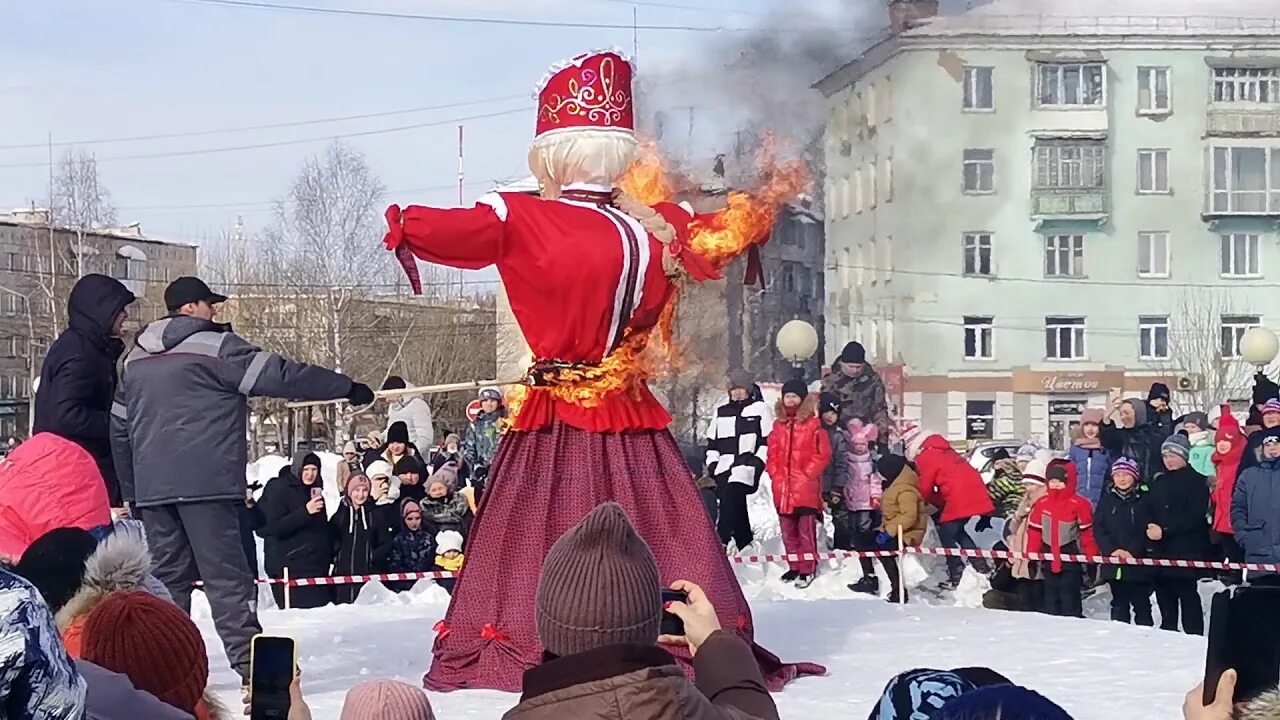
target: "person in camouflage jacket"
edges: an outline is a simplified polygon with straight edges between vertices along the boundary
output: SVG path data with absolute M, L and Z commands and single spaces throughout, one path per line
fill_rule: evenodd
M 996 509 L 996 516 L 1011 519 L 1021 503 L 1025 493 L 1021 470 L 1005 448 L 999 448 L 992 453 L 993 467 L 993 476 L 988 485 L 988 492 Z
M 471 482 L 478 501 L 491 464 L 496 454 L 500 438 L 500 422 L 505 416 L 505 408 L 502 403 L 502 393 L 496 388 L 488 387 L 480 390 L 481 411 L 466 431 L 462 447 L 462 455 L 469 471 Z
M 832 370 L 822 381 L 822 392 L 834 394 L 841 400 L 840 425 L 847 427 L 849 420 L 860 419 L 865 423 L 874 424 L 881 438 L 887 440 L 894 428 L 889 413 L 884 383 L 872 365 L 867 362 L 865 350 L 859 342 L 850 342 L 845 347 L 840 356 L 833 365 Z

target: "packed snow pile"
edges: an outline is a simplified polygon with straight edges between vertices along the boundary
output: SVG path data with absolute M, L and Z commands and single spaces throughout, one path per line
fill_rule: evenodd
M 759 640 L 785 660 L 807 660 L 827 665 L 829 676 L 798 680 L 776 696 L 783 717 L 865 717 L 892 675 L 916 667 L 949 668 L 984 664 L 1050 697 L 1080 720 L 1108 720 L 1119 717 L 1177 717 L 1184 693 L 1199 681 L 1203 668 L 1204 638 L 1106 622 L 1108 597 L 1105 591 L 1086 602 L 1087 621 L 981 609 L 982 595 L 989 587 L 984 577 L 969 570 L 957 591 L 943 595 L 925 590 L 946 576 L 942 558 L 909 556 L 903 562 L 912 604 L 900 608 L 869 596 L 852 594 L 846 586 L 861 577 L 859 563 L 853 559 L 823 562 L 813 586 L 803 590 L 780 581 L 784 563 L 734 565 L 752 607 Z M 287 611 L 276 609 L 265 586 L 260 596 L 261 619 L 265 632 L 296 638 L 305 694 L 316 717 L 338 717 L 346 690 L 365 679 L 394 678 L 418 685 L 430 664 L 433 627 L 447 612 L 449 596 L 431 581 L 423 580 L 407 593 L 395 594 L 379 583 L 366 584 L 354 605 Z M 463 691 L 430 696 L 441 720 L 498 718 L 518 700 L 517 696 L 489 691 Z M 209 646 L 215 689 L 230 707 L 239 707 L 239 680 L 228 668 L 204 598 L 196 594 L 194 613 Z M 750 500 L 749 511 L 757 542 L 750 554 L 783 554 L 776 512 L 766 482 Z M 337 455 L 320 453 L 326 501 L 331 511 L 337 507 Z M 248 466 L 247 481 L 266 482 L 289 462 L 283 457 L 268 456 Z M 976 536 L 980 546 L 988 547 L 1001 537 L 999 523 Z M 887 593 L 887 582 L 881 574 L 881 593 Z M 938 544 L 932 530 L 925 543 Z M 1206 598 L 1214 588 L 1201 585 Z

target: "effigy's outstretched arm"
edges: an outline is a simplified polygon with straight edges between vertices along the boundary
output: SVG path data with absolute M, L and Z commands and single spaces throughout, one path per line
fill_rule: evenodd
M 414 259 L 456 268 L 477 270 L 495 264 L 501 258 L 506 233 L 504 222 L 506 209 L 499 195 L 493 194 L 480 198 L 475 207 L 447 209 L 413 205 L 403 209 L 398 205 L 390 205 L 385 214 L 389 229 L 383 241 L 388 250 L 393 251 L 408 275 L 416 295 L 422 292 Z

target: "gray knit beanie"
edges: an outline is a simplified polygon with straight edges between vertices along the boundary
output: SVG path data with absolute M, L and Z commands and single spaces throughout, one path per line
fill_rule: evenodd
M 1172 454 L 1177 455 L 1185 460 L 1189 460 L 1190 448 L 1190 442 L 1186 435 L 1177 433 L 1166 439 L 1161 446 L 1161 450 L 1162 454 Z
M 541 570 L 535 602 L 536 624 L 540 641 L 547 652 L 563 657 L 614 644 L 654 644 L 659 634 L 662 608 L 659 570 L 649 547 L 637 533 L 620 505 L 611 502 L 597 506 L 586 517 L 557 540 L 549 552 Z

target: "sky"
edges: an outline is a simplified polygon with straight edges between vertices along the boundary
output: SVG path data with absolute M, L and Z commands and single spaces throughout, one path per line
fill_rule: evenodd
M 817 24 L 849 36 L 849 58 L 882 21 L 882 0 L 804 0 L 818 18 L 839 18 L 845 26 L 794 18 L 789 0 L 327 0 L 261 0 L 270 3 L 378 12 L 546 22 L 623 25 L 622 29 L 468 23 L 235 7 L 199 0 L 44 0 L 0 3 L 0 22 L 7 30 L 0 63 L 0 208 L 28 206 L 47 197 L 49 138 L 56 158 L 71 144 L 96 155 L 102 182 L 111 191 L 120 223 L 140 221 L 145 232 L 158 238 L 208 244 L 242 218 L 249 233 L 270 221 L 271 202 L 283 196 L 302 162 L 338 135 L 363 152 L 388 191 L 387 202 L 457 205 L 457 124 L 465 125 L 466 205 L 499 180 L 521 178 L 533 124 L 532 89 L 548 65 L 589 48 L 638 48 L 639 72 L 675 79 L 668 103 L 695 105 L 701 100 L 681 97 L 679 81 L 684 72 L 707 77 L 758 27 L 784 28 L 794 19 L 793 39 Z M 726 28 L 719 32 L 643 28 L 647 26 Z M 229 129 L 286 123 L 288 127 L 209 133 Z M 175 134 L 184 136 L 117 142 L 103 140 Z M 819 78 L 796 78 L 799 89 Z M 368 115 L 339 122 L 312 121 Z M 871 21 L 855 14 L 875 11 Z

